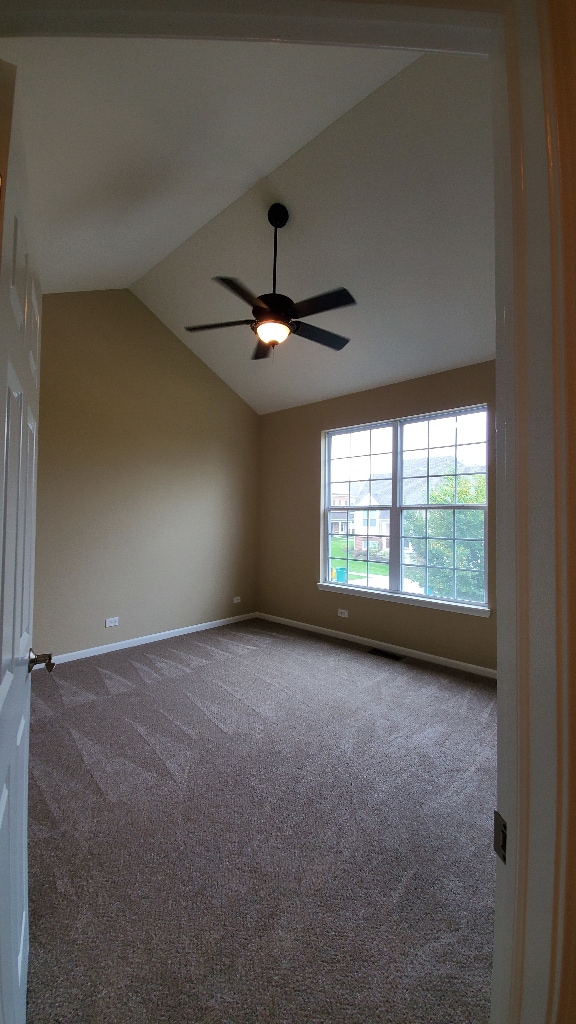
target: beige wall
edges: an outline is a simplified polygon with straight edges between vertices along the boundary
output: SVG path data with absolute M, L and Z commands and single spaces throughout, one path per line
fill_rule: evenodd
M 130 291 L 109 291 L 45 296 L 43 310 L 34 648 L 65 653 L 254 611 L 258 611 L 491 668 L 496 664 L 495 611 L 488 619 L 367 598 L 319 591 L 321 434 L 325 429 L 485 402 L 494 407 L 494 364 L 489 362 L 259 417 L 164 327 Z M 492 502 L 489 550 L 489 601 L 494 610 L 494 506 Z M 119 615 L 120 627 L 105 630 L 105 617 Z M 337 618 L 337 607 L 349 608 L 348 621 Z M 489 486 L 493 494 L 493 449 L 491 445 Z
M 260 611 L 309 624 L 334 629 L 424 652 L 490 668 L 496 667 L 495 560 L 494 540 L 495 502 L 491 504 L 489 519 L 489 601 L 493 613 L 487 618 L 441 610 L 411 607 L 404 604 L 318 590 L 320 539 L 321 435 L 324 430 L 402 416 L 437 411 L 485 402 L 494 410 L 494 362 L 487 362 L 260 417 L 260 533 L 258 598 Z M 491 437 L 489 456 L 489 494 L 494 494 L 494 445 Z M 347 621 L 337 617 L 337 608 L 349 609 Z
M 46 295 L 43 309 L 34 647 L 59 653 L 70 652 L 255 610 L 254 573 L 255 562 L 257 415 L 166 329 L 130 291 L 120 291 Z M 104 618 L 118 615 L 120 627 L 104 629 Z M 241 606 L 232 603 L 235 594 L 242 597 Z

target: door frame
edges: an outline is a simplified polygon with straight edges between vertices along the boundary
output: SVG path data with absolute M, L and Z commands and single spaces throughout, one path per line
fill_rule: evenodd
M 285 0 L 281 6 L 237 0 L 233 17 L 217 3 L 200 0 L 190 11 L 170 10 L 170 3 L 145 11 L 107 12 L 92 0 L 90 12 L 54 13 L 42 9 L 41 0 L 30 0 L 22 26 L 13 10 L 0 17 L 0 32 L 7 34 L 176 36 L 201 38 L 268 39 L 425 49 L 490 55 L 494 72 L 494 117 L 496 182 L 497 506 L 499 717 L 498 806 L 509 824 L 507 866 L 498 862 L 492 1012 L 492 1024 L 549 1024 L 576 1018 L 576 994 L 568 983 L 569 938 L 564 918 L 570 886 L 576 889 L 576 840 L 569 837 L 571 787 L 576 780 L 572 751 L 576 740 L 576 722 L 570 719 L 570 682 L 569 579 L 565 568 L 571 547 L 568 501 L 568 460 L 576 446 L 569 424 L 564 366 L 570 355 L 565 341 L 563 212 L 560 202 L 557 121 L 559 94 L 554 91 L 554 64 L 548 20 L 572 0 L 388 0 L 342 4 L 336 0 L 313 0 L 304 7 L 298 0 Z

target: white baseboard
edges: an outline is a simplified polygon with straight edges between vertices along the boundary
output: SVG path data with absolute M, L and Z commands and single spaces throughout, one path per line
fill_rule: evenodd
M 256 617 L 256 613 L 245 614 L 176 629 L 117 642 L 92 648 L 54 656 L 53 660 L 56 664 L 60 664 L 81 659 L 154 642 L 199 631 L 202 631 Z
M 497 678 L 496 670 L 378 641 L 337 630 L 313 625 L 264 613 L 254 612 L 140 637 L 79 651 L 54 656 L 54 663 L 59 664 L 129 648 L 195 632 L 202 631 L 233 623 L 257 618 L 310 632 L 329 636 L 365 646 L 379 649 L 404 657 L 408 657 L 495 679 Z
M 259 612 L 258 617 L 269 621 L 336 638 L 389 652 L 404 657 L 408 657 L 495 679 L 498 677 L 496 670 L 454 660 L 378 641 L 332 629 L 308 624 Z

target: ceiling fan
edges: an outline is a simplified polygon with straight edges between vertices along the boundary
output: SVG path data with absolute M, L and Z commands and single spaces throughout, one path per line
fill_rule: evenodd
M 272 292 L 258 296 L 254 294 L 237 279 L 226 277 L 213 278 L 252 307 L 253 319 L 230 321 L 185 327 L 187 331 L 194 332 L 248 324 L 259 338 L 252 359 L 268 358 L 273 348 L 293 333 L 335 350 L 342 350 L 350 339 L 310 324 L 302 323 L 300 318 L 342 307 L 355 304 L 355 300 L 347 289 L 339 288 L 295 303 L 287 296 L 276 292 L 277 231 L 287 223 L 289 215 L 285 206 L 275 202 L 268 210 L 268 221 L 274 228 L 273 282 Z

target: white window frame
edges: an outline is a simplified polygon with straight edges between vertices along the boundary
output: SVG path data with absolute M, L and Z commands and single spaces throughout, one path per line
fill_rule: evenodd
M 320 577 L 318 589 L 427 607 L 434 607 L 467 614 L 487 616 L 491 613 L 487 602 L 488 588 L 488 465 L 486 469 L 486 504 L 418 504 L 408 505 L 401 502 L 402 469 L 401 432 L 404 425 L 420 421 L 437 419 L 481 411 L 488 413 L 486 403 L 430 413 L 333 429 L 323 432 L 322 456 L 323 504 Z M 484 592 L 486 596 L 486 603 L 467 602 L 400 591 L 402 567 L 401 528 L 402 512 L 409 509 L 436 510 L 440 508 L 450 510 L 456 509 L 479 510 L 484 511 Z M 342 506 L 329 504 L 330 488 L 330 444 L 332 436 L 391 426 L 393 433 L 392 472 L 391 505 Z M 368 519 L 382 510 L 390 514 L 389 556 L 389 589 L 381 590 L 355 584 L 343 583 L 328 579 L 330 532 L 330 513 L 351 508 Z

